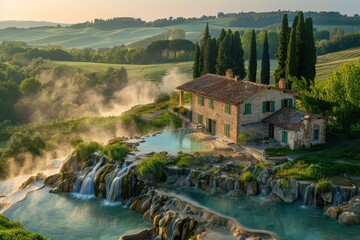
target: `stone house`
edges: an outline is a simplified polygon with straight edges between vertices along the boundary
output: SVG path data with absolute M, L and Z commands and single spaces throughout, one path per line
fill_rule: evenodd
M 306 113 L 295 109 L 295 94 L 291 91 L 282 88 L 241 80 L 232 76 L 232 71 L 228 71 L 226 76 L 222 76 L 211 74 L 207 74 L 175 88 L 180 91 L 180 105 L 184 105 L 184 92 L 191 93 L 191 121 L 204 126 L 207 132 L 232 141 L 237 142 L 239 134 L 246 133 L 254 140 L 275 140 L 282 145 L 288 146 L 292 149 L 325 142 L 326 120 L 319 115 Z

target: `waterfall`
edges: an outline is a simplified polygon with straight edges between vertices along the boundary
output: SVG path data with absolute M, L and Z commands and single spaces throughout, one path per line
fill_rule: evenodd
M 335 206 L 339 206 L 341 204 L 342 200 L 341 199 L 341 195 L 340 191 L 336 191 L 334 199 L 334 201 L 333 201 Z
M 317 194 L 316 185 L 314 188 L 314 207 L 318 206 L 317 205 Z
M 217 187 L 217 183 L 216 178 L 214 178 L 212 183 L 212 187 L 215 189 Z
M 121 199 L 121 195 L 123 184 L 123 180 L 127 172 L 128 168 L 126 165 L 125 167 L 123 167 L 121 171 L 119 171 L 115 178 L 112 181 L 111 186 L 109 192 L 107 192 L 106 197 L 107 200 L 110 201 L 120 201 Z
M 312 195 L 315 188 L 313 185 L 314 184 L 311 184 L 306 187 L 303 201 L 303 206 L 310 205 L 312 200 Z
M 97 171 L 102 164 L 103 163 L 103 159 L 100 159 L 100 160 L 95 166 L 86 176 L 81 186 L 80 192 L 79 193 L 83 195 L 95 195 L 95 189 L 94 178 Z M 82 177 L 84 176 L 80 176 L 80 178 Z
M 235 182 L 234 187 L 234 191 L 238 191 L 240 186 L 240 181 L 237 179 Z
M 266 197 L 267 193 L 265 188 L 262 188 L 260 196 L 262 198 Z

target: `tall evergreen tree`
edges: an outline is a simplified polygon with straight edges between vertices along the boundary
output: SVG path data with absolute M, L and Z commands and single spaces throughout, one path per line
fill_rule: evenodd
M 305 21 L 305 39 L 304 60 L 304 70 L 303 75 L 307 81 L 308 85 L 310 85 L 310 81 L 314 80 L 314 79 L 316 75 L 316 62 L 317 60 L 315 43 L 313 33 L 313 23 L 311 18 L 307 18 Z
M 267 32 L 265 32 L 265 37 L 264 41 L 262 58 L 261 69 L 261 83 L 269 85 L 270 83 L 270 63 L 269 48 L 268 41 Z
M 290 39 L 288 47 L 287 59 L 286 64 L 286 79 L 288 83 L 287 86 L 288 89 L 291 89 L 291 78 L 296 77 L 297 71 L 297 67 L 296 44 L 296 29 L 294 28 L 292 28 L 290 35 Z
M 232 62 L 231 43 L 232 33 L 230 29 L 229 29 L 226 34 L 224 38 L 220 43 L 218 50 L 218 53 L 216 67 L 216 73 L 220 75 L 225 75 L 227 69 L 228 69 L 232 67 Z
M 204 65 L 203 69 L 202 74 L 203 75 L 207 73 L 216 73 L 216 67 L 217 51 L 217 41 L 214 37 L 213 39 L 209 38 L 208 38 L 204 52 Z
M 218 39 L 218 43 L 217 41 L 218 45 L 219 46 L 222 41 L 225 37 L 226 36 L 226 32 L 224 28 L 221 30 L 221 31 L 220 35 Z
M 235 32 L 232 37 L 232 47 L 231 51 L 232 55 L 232 68 L 234 75 L 238 75 L 240 79 L 244 79 L 246 76 L 246 72 L 244 62 L 244 52 L 242 46 L 242 44 L 239 31 L 235 31 Z
M 276 82 L 277 83 L 281 78 L 285 78 L 287 51 L 289 39 L 289 32 L 288 19 L 287 14 L 284 14 L 282 21 L 282 24 L 280 29 L 279 38 L 279 44 L 277 57 L 278 63 L 278 67 L 275 71 L 274 77 Z
M 194 79 L 200 77 L 201 73 L 200 68 L 200 59 L 201 51 L 198 43 L 196 43 L 194 56 L 193 71 L 193 77 Z
M 204 53 L 208 39 L 210 38 L 211 40 L 211 36 L 210 36 L 208 23 L 207 22 L 206 27 L 203 36 L 200 42 L 200 57 L 199 70 L 201 74 L 203 72 L 204 64 Z
M 304 64 L 305 56 L 305 46 L 306 48 L 305 41 L 305 29 L 304 16 L 302 11 L 300 11 L 299 13 L 298 11 L 298 16 L 296 28 L 296 45 L 297 65 L 297 72 L 296 76 L 299 80 L 304 74 L 305 68 Z
M 248 70 L 249 73 L 248 78 L 249 81 L 256 82 L 257 64 L 257 57 L 256 44 L 256 40 L 255 31 L 253 28 L 252 31 L 250 45 L 249 57 Z

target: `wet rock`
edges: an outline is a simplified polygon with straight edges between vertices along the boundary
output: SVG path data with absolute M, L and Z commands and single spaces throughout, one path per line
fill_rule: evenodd
M 330 192 L 324 192 L 326 193 L 321 193 L 321 196 L 324 201 L 328 203 L 331 203 L 332 201 L 332 193 Z
M 61 177 L 61 173 L 58 173 L 47 177 L 44 181 L 44 184 L 48 186 L 54 186 L 54 185 Z
M 298 189 L 297 185 L 298 185 L 296 180 L 292 179 L 290 179 L 289 186 L 284 186 L 279 179 L 278 181 L 277 181 L 272 190 L 273 194 L 275 194 L 280 197 L 283 201 L 290 203 L 297 199 L 298 195 Z
M 69 172 L 77 172 L 81 166 L 82 163 L 78 162 L 78 158 L 77 154 L 73 154 L 73 155 L 68 156 L 65 160 L 60 170 L 60 173 Z
M 259 182 L 261 184 L 266 184 L 268 179 L 269 179 L 270 175 L 269 169 L 267 168 L 263 168 L 263 170 L 262 168 L 256 178 L 257 182 Z
M 337 220 L 339 216 L 340 213 L 342 212 L 341 209 L 334 207 L 330 207 L 326 209 L 324 214 L 329 217 L 335 220 Z
M 278 196 L 275 194 L 271 194 L 270 198 L 271 200 L 272 201 L 278 203 L 282 202 L 282 199 Z
M 29 177 L 22 185 L 21 185 L 19 189 L 24 189 L 28 187 L 29 185 L 33 185 L 35 183 L 36 179 L 36 177 L 34 176 Z
M 349 211 L 354 213 L 356 214 L 360 214 L 360 196 L 356 196 L 352 198 L 349 202 Z
M 247 187 L 247 194 L 251 196 L 257 195 L 259 191 L 259 187 L 257 182 L 250 182 Z
M 171 175 L 173 176 L 169 176 L 166 181 L 168 184 L 172 184 L 176 183 L 176 182 L 178 178 L 176 175 Z
M 342 212 L 339 216 L 339 220 L 344 223 L 347 224 L 360 224 L 360 215 L 358 214 L 356 214 L 352 212 Z
M 134 234 L 121 236 L 119 239 L 120 240 L 132 240 L 147 239 L 151 239 L 152 235 L 154 231 L 154 228 L 149 228 L 151 229 L 146 229 Z

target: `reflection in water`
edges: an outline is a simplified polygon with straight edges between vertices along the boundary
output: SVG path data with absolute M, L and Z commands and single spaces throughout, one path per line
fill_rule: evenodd
M 97 199 L 83 200 L 74 198 L 69 194 L 48 194 L 49 188 L 45 188 L 31 193 L 24 201 L 20 202 L 3 213 L 10 218 L 19 220 L 27 230 L 41 233 L 49 237 L 54 240 L 61 239 L 67 239 L 71 240 L 82 239 L 100 239 L 113 240 L 118 239 L 120 235 L 128 233 L 134 233 L 151 225 L 143 220 L 141 215 L 120 206 L 110 206 L 103 203 L 103 201 Z

